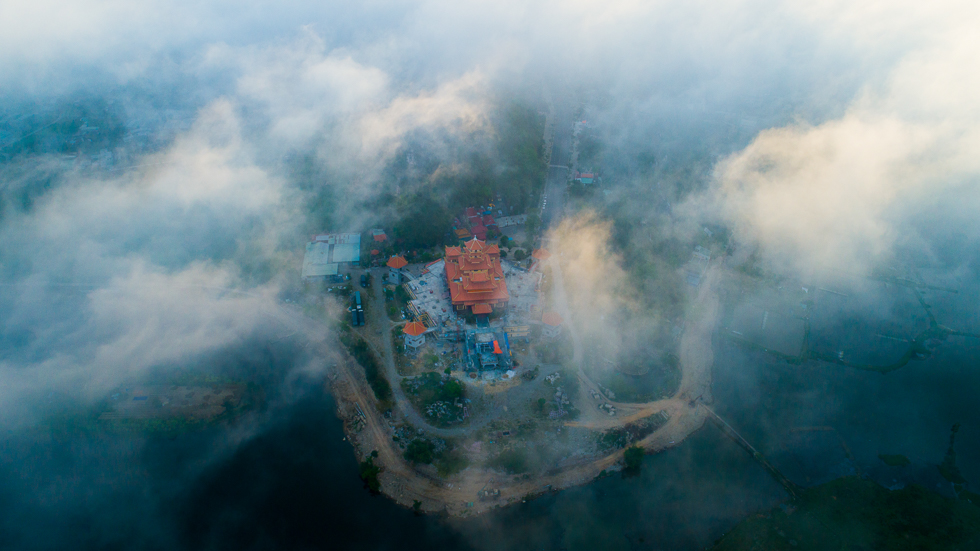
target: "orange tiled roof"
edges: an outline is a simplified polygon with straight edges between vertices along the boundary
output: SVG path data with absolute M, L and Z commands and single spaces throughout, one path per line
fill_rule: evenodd
M 388 260 L 387 264 L 390 268 L 397 269 L 403 268 L 407 265 L 407 261 L 403 257 L 399 256 L 393 256 Z
M 554 312 L 546 312 L 542 317 L 542 322 L 550 326 L 559 326 L 563 321 L 562 317 L 558 313 Z
M 403 328 L 403 333 L 407 334 L 411 336 L 417 336 L 422 334 L 426 331 L 426 327 L 423 323 L 413 321 L 407 324 Z
M 492 312 L 492 307 L 490 304 L 480 303 L 472 306 L 472 310 L 474 314 L 488 314 Z
M 485 243 L 475 238 L 466 242 L 465 245 L 467 251 L 471 252 L 482 251 L 485 247 Z
M 472 306 L 478 304 L 494 304 L 509 301 L 509 295 L 499 257 L 499 248 L 495 246 L 488 246 L 483 242 L 474 239 L 465 243 L 465 251 L 455 247 L 447 247 L 445 258 L 445 270 L 452 303 L 457 306 Z
M 539 260 L 543 260 L 548 258 L 552 255 L 546 250 L 542 248 L 532 251 L 532 257 Z

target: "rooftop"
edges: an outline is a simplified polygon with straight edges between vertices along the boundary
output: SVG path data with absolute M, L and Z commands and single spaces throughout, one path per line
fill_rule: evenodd
M 558 313 L 554 312 L 546 312 L 542 317 L 542 322 L 547 325 L 555 327 L 561 325 L 563 321 L 562 317 Z
M 509 301 L 509 296 L 500 259 L 499 249 L 496 245 L 488 246 L 477 238 L 466 242 L 464 248 L 450 247 L 446 249 L 445 267 L 446 281 L 449 288 L 452 304 L 458 306 L 488 305 Z
M 337 275 L 340 263 L 354 263 L 360 261 L 360 234 L 352 233 L 344 233 L 342 234 L 321 234 L 312 236 L 311 243 L 307 243 L 302 272 L 303 278 Z
M 400 269 L 404 267 L 408 264 L 404 257 L 398 256 L 393 256 L 387 261 L 387 266 L 394 269 Z

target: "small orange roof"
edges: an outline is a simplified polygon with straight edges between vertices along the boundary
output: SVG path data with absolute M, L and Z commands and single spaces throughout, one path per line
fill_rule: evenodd
M 532 257 L 539 260 L 543 260 L 548 258 L 552 255 L 546 250 L 542 248 L 532 251 Z
M 407 265 L 407 261 L 403 257 L 399 256 L 393 256 L 387 261 L 387 266 L 394 269 L 399 269 L 404 267 Z
M 492 312 L 492 306 L 489 304 L 479 303 L 481 304 L 476 304 L 472 306 L 472 310 L 474 314 L 488 314 Z
M 372 249 L 369 253 L 373 256 L 379 255 L 380 253 L 380 251 L 376 249 Z
M 562 317 L 556 312 L 546 312 L 542 317 L 542 322 L 547 325 L 555 327 L 560 325 L 563 321 Z
M 403 328 L 403 333 L 412 336 L 418 336 L 426 332 L 426 327 L 423 323 L 413 321 L 407 324 Z

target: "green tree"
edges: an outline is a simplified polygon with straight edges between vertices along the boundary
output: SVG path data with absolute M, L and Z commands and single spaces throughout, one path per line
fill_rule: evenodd
M 373 451 L 371 455 L 367 459 L 360 463 L 359 470 L 359 476 L 365 483 L 371 493 L 380 493 L 380 483 L 378 479 L 381 470 L 379 466 L 375 465 L 373 460 L 377 457 L 377 451 Z
M 537 212 L 533 212 L 527 215 L 527 219 L 525 223 L 525 232 L 529 239 L 538 232 L 541 226 L 541 220 L 540 216 Z
M 626 469 L 629 471 L 638 471 L 641 467 L 644 454 L 644 449 L 640 446 L 634 445 L 626 449 L 624 453 L 624 458 Z
M 414 463 L 431 464 L 434 458 L 434 446 L 432 442 L 424 439 L 414 439 L 407 447 L 404 457 L 405 459 Z
M 463 397 L 464 391 L 462 383 L 455 379 L 451 379 L 444 384 L 443 395 L 451 401 Z

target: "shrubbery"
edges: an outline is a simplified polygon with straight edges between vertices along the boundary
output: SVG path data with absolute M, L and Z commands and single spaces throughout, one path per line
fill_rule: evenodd
M 341 340 L 355 360 L 364 368 L 366 377 L 378 401 L 378 409 L 383 411 L 393 408 L 392 390 L 389 383 L 383 374 L 380 364 L 363 339 L 350 332 L 346 332 L 341 335 Z
M 373 493 L 380 493 L 380 483 L 378 479 L 381 470 L 380 467 L 376 466 L 373 461 L 378 455 L 378 451 L 372 451 L 371 455 L 364 461 L 360 463 L 359 470 L 359 476 L 365 483 L 369 490 Z
M 639 470 L 642 464 L 642 460 L 645 453 L 643 447 L 634 445 L 626 449 L 624 453 L 624 460 L 626 469 L 630 471 L 635 471 Z

